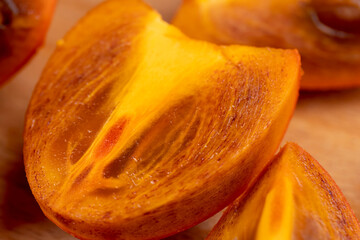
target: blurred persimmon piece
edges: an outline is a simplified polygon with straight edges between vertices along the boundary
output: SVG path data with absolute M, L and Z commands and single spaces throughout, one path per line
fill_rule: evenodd
M 358 221 L 348 203 L 335 182 L 316 160 L 296 144 L 288 143 L 282 150 L 249 192 L 238 199 L 225 211 L 222 217 L 206 239 L 224 240 L 233 239 L 243 240 L 248 239 L 284 239 L 360 239 L 360 229 Z
M 24 154 L 27 177 L 34 195 L 46 215 L 64 230 L 82 239 L 158 239 L 184 230 L 204 220 L 219 211 L 245 190 L 268 163 L 277 149 L 294 109 L 298 94 L 300 72 L 300 59 L 297 51 L 235 46 L 224 47 L 190 39 L 174 27 L 162 21 L 158 14 L 139 0 L 107 0 L 89 12 L 61 41 L 48 63 L 33 94 L 27 114 L 24 141 Z
M 56 0 L 0 0 L 0 85 L 2 85 L 26 63 L 41 45 L 43 42 L 55 8 Z
M 220 44 L 239 44 L 263 47 L 288 48 L 297 48 L 302 56 L 302 65 L 305 73 L 301 82 L 301 88 L 307 90 L 326 90 L 343 89 L 360 86 L 360 5 L 358 0 L 230 0 L 184 0 L 182 6 L 173 20 L 174 25 L 181 29 L 184 33 L 193 38 L 210 41 Z

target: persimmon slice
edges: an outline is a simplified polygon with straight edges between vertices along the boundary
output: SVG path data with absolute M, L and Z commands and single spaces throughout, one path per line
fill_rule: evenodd
M 184 0 L 182 6 L 172 22 L 189 36 L 197 39 L 206 40 L 220 44 L 242 44 L 263 47 L 288 48 L 297 48 L 301 54 L 304 73 L 301 83 L 301 88 L 307 90 L 321 90 L 342 89 L 360 86 L 360 6 L 358 1 L 350 0 L 311 0 L 307 1 L 297 0 L 255 0 L 251 1 L 237 0 Z
M 174 27 L 163 22 L 158 14 L 140 1 L 128 0 L 108 0 L 89 12 L 61 41 L 49 61 L 33 94 L 26 118 L 24 154 L 27 177 L 34 195 L 45 214 L 61 228 L 82 239 L 158 239 L 186 229 L 209 217 L 230 203 L 237 195 L 245 190 L 268 162 L 278 147 L 293 111 L 297 99 L 300 71 L 300 60 L 297 51 L 234 46 L 223 47 L 204 42 L 189 39 Z
M 36 51 L 38 47 L 42 44 L 54 10 L 56 0 L 0 0 L 0 85 L 4 84 L 11 76 L 25 64 Z
M 351 208 L 335 182 L 316 160 L 296 144 L 288 143 L 282 150 L 249 192 L 238 198 L 224 213 L 222 217 L 206 239 L 215 239 L 236 239 L 240 240 L 247 239 L 328 239 L 360 239 L 360 229 L 359 224 Z

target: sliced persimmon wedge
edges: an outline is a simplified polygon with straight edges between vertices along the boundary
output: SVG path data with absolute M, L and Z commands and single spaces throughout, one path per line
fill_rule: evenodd
M 43 42 L 55 8 L 56 0 L 0 0 L 0 86 L 4 84 L 11 76 L 25 64 L 36 51 L 37 49 Z
M 360 226 L 353 212 L 338 186 L 330 176 L 314 158 L 297 145 L 289 142 L 280 152 L 251 190 L 232 203 L 224 213 L 207 238 L 208 240 L 233 239 L 243 240 L 248 239 L 281 239 L 285 240 L 290 239 L 360 239 Z
M 304 73 L 301 83 L 301 88 L 305 90 L 324 90 L 343 89 L 360 86 L 360 1 L 352 0 L 253 0 L 249 1 L 239 0 L 185 0 L 173 21 L 174 24 L 190 37 L 222 44 L 242 44 L 263 47 L 288 48 L 297 48 L 301 54 Z
M 24 154 L 27 177 L 34 195 L 45 214 L 61 228 L 82 239 L 157 239 L 185 230 L 219 211 L 246 189 L 267 164 L 278 147 L 294 109 L 298 94 L 300 67 L 299 54 L 294 50 L 279 50 L 237 46 L 218 46 L 208 43 L 189 39 L 178 30 L 162 21 L 160 15 L 140 1 L 128 0 L 108 0 L 89 12 L 62 40 L 49 61 L 33 94 L 26 118 Z

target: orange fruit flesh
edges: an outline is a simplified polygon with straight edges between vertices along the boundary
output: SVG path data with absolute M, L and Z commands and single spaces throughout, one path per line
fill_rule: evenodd
M 297 145 L 293 143 L 288 143 L 275 158 L 275 159 L 248 193 L 237 199 L 227 210 L 206 239 L 254 239 L 258 240 L 263 239 L 360 239 L 360 226 L 352 210 L 336 184 L 324 169 L 307 153 Z
M 82 239 L 158 239 L 186 229 L 213 215 L 227 205 L 246 189 L 267 164 L 278 147 L 293 111 L 297 100 L 300 74 L 300 60 L 297 51 L 234 46 L 218 46 L 208 43 L 189 39 L 175 28 L 163 22 L 158 14 L 140 1 L 126 0 L 108 0 L 89 12 L 64 38 L 50 59 L 34 92 L 27 113 L 24 140 L 24 154 L 27 177 L 34 195 L 46 215 L 64 230 Z
M 331 2 L 351 2 L 351 0 L 317 0 L 313 1 L 291 0 L 257 0 L 253 1 L 235 0 L 185 0 L 172 22 L 187 35 L 197 39 L 210 41 L 219 44 L 241 44 L 261 47 L 292 48 L 298 49 L 302 58 L 302 66 L 305 72 L 301 82 L 301 88 L 305 90 L 321 90 L 342 89 L 360 86 L 360 34 L 354 30 L 359 29 L 357 22 L 360 18 L 356 13 L 360 13 L 360 6 L 341 4 L 348 6 L 341 13 L 347 17 L 351 17 L 344 14 L 353 9 L 353 14 L 352 22 L 348 22 L 348 27 L 344 30 L 334 29 L 328 20 L 321 20 L 323 15 L 319 10 L 325 10 L 324 6 L 332 6 Z M 327 7 L 334 11 L 340 9 L 337 7 Z M 338 20 L 336 22 L 343 25 L 347 22 Z

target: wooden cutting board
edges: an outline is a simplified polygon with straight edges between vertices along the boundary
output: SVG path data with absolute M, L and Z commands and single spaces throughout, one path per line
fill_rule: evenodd
M 45 45 L 25 68 L 9 83 L 0 90 L 0 239 L 9 240 L 70 240 L 74 238 L 59 229 L 44 216 L 31 194 L 25 176 L 22 159 L 22 135 L 25 111 L 33 89 L 49 56 L 55 47 L 55 44 L 76 21 L 101 0 L 59 0 L 54 18 Z M 357 216 L 360 218 L 360 89 L 356 90 L 320 93 L 306 93 L 302 92 L 294 115 L 284 140 L 297 142 L 315 157 L 335 179 L 349 201 Z M 203 239 L 207 232 L 215 221 L 216 217 L 172 239 Z M 162 13 L 165 19 L 169 20 L 181 0 L 147 0 Z

